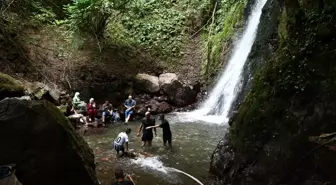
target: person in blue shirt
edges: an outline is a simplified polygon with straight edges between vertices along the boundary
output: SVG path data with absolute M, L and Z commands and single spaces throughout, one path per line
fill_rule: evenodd
M 133 114 L 133 110 L 136 105 L 136 101 L 133 99 L 132 98 L 131 94 L 125 102 L 124 105 L 126 107 L 125 114 L 125 124 L 128 123 L 129 120 L 131 115 Z

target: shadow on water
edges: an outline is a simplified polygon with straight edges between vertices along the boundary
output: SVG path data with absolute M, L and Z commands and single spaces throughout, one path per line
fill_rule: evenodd
M 114 179 L 114 170 L 119 167 L 124 169 L 125 173 L 132 174 L 137 185 L 168 185 L 183 184 L 194 185 L 199 184 L 194 180 L 181 172 L 177 172 L 171 169 L 177 169 L 187 173 L 204 183 L 205 181 L 209 180 L 208 170 L 210 162 L 210 157 L 217 144 L 218 140 L 223 137 L 225 130 L 224 126 L 213 124 L 209 124 L 198 122 L 190 123 L 174 121 L 171 125 L 173 136 L 173 150 L 171 151 L 162 147 L 162 129 L 157 129 L 158 136 L 153 138 L 153 147 L 144 149 L 141 146 L 141 140 L 136 135 L 140 122 L 133 122 L 126 126 L 122 124 L 111 125 L 107 128 L 96 132 L 84 137 L 93 150 L 95 155 L 97 176 L 102 185 L 109 185 Z M 136 153 L 145 152 L 152 154 L 152 157 L 147 157 L 141 156 L 135 159 L 123 158 L 117 160 L 115 151 L 112 148 L 112 142 L 119 132 L 123 131 L 128 127 L 132 128 L 132 132 L 129 137 L 130 141 L 129 143 L 131 151 Z

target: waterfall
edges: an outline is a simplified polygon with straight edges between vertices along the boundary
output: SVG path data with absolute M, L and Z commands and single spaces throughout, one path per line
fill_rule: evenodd
M 255 39 L 262 12 L 262 9 L 266 3 L 267 0 L 257 0 L 257 1 L 253 8 L 244 32 L 235 45 L 232 55 L 227 64 L 214 88 L 206 100 L 199 109 L 189 113 L 188 117 L 191 119 L 203 120 L 207 122 L 220 123 L 227 123 L 228 119 L 228 115 L 231 107 L 240 89 L 241 84 L 242 80 L 242 73 L 244 66 L 253 44 Z

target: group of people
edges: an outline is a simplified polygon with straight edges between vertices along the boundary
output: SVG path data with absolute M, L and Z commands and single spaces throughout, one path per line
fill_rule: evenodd
M 65 114 L 69 119 L 73 119 L 77 121 L 77 124 L 84 124 L 87 126 L 93 124 L 106 126 L 104 125 L 122 120 L 119 113 L 118 110 L 113 108 L 112 104 L 107 100 L 102 106 L 98 106 L 95 101 L 94 98 L 90 98 L 89 102 L 86 103 L 80 99 L 80 93 L 76 92 L 71 102 L 68 102 L 67 109 Z M 136 105 L 136 101 L 130 95 L 124 103 L 125 111 L 125 124 L 127 124 L 132 117 L 134 113 L 134 109 Z
M 156 130 L 156 128 L 162 128 L 163 134 L 163 144 L 165 147 L 168 142 L 168 144 L 171 149 L 172 145 L 172 134 L 170 128 L 169 122 L 166 120 L 164 115 L 162 113 L 159 117 L 159 121 L 160 119 L 161 123 L 157 125 L 155 123 L 155 119 L 151 118 L 151 114 L 149 109 L 145 114 L 145 118 L 143 119 L 141 124 L 138 130 L 137 136 L 139 137 L 141 132 L 142 147 L 143 146 L 147 146 L 145 145 L 151 146 L 153 138 L 153 130 L 155 134 L 155 136 L 157 135 Z M 116 151 L 117 153 L 117 157 L 121 157 L 125 155 L 129 155 L 129 136 L 131 133 L 131 128 L 127 128 L 125 132 L 120 132 L 116 138 L 113 142 L 113 147 Z M 125 176 L 130 180 L 126 180 L 122 169 L 117 169 L 115 172 L 115 176 L 116 182 L 114 182 L 110 185 L 135 185 L 135 183 L 130 174 Z
M 161 123 L 157 125 L 155 123 L 155 119 L 151 118 L 151 114 L 148 110 L 145 115 L 147 116 L 143 119 L 141 124 L 138 130 L 137 136 L 140 137 L 141 134 L 142 145 L 143 147 L 147 145 L 150 147 L 152 143 L 153 137 L 153 130 L 156 137 L 157 133 L 156 132 L 156 128 L 162 128 L 163 134 L 163 145 L 166 146 L 168 142 L 168 144 L 171 149 L 172 145 L 172 134 L 170 128 L 169 122 L 166 120 L 164 115 L 163 114 L 159 116 L 159 121 L 160 119 Z M 113 143 L 113 146 L 117 153 L 118 158 L 119 157 L 123 156 L 129 152 L 129 139 L 128 137 L 132 131 L 131 128 L 127 128 L 125 132 L 123 132 L 119 133 Z M 122 153 L 121 155 L 118 153 Z

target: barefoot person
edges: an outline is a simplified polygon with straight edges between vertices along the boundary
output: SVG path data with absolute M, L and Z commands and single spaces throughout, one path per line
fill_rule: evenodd
M 167 141 L 170 148 L 172 148 L 172 134 L 171 132 L 169 123 L 165 118 L 163 114 L 162 113 L 159 117 L 159 120 L 161 120 L 161 124 L 145 128 L 148 129 L 155 128 L 159 127 L 162 128 L 163 134 L 163 145 L 166 146 Z
M 119 133 L 117 137 L 114 141 L 114 148 L 117 152 L 117 156 L 122 157 L 120 156 L 122 156 L 129 151 L 129 147 L 128 143 L 129 141 L 128 136 L 131 132 L 131 128 L 127 128 L 126 131 L 127 132 L 123 132 Z M 120 152 L 121 150 L 122 154 L 119 156 L 119 152 Z
M 124 106 L 126 107 L 125 114 L 125 123 L 129 123 L 128 122 L 130 118 L 133 113 L 133 110 L 136 104 L 136 101 L 132 99 L 132 96 L 129 96 L 127 100 L 125 101 Z
M 125 181 L 125 176 L 122 169 L 117 169 L 115 172 L 115 174 L 116 182 L 114 182 L 110 185 L 135 185 L 135 184 L 131 176 L 132 175 L 126 175 L 129 180 L 130 181 Z
M 155 119 L 152 119 L 149 111 L 148 110 L 145 114 L 145 117 L 142 121 L 142 123 L 138 130 L 138 132 L 137 136 L 140 136 L 140 132 L 142 131 L 142 138 L 141 138 L 143 143 L 142 146 L 144 146 L 148 143 L 149 148 L 150 147 L 152 143 L 153 137 L 153 130 L 152 128 L 146 129 L 146 128 L 151 126 L 155 126 Z M 155 136 L 157 135 L 156 130 L 156 128 L 154 128 Z

